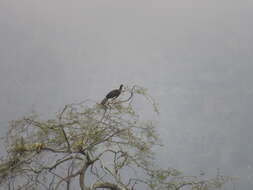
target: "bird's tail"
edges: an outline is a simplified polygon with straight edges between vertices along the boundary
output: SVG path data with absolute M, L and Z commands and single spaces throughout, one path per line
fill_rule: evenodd
M 106 103 L 108 99 L 105 97 L 101 102 L 102 105 L 106 105 L 104 104 Z

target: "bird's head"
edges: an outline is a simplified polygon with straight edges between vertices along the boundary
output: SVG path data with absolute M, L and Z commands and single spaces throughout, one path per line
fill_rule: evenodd
M 123 86 L 123 84 L 121 84 L 119 89 L 122 90 Z

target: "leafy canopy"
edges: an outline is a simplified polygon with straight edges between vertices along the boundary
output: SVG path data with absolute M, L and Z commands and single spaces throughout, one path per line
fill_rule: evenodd
M 161 190 L 166 189 L 177 190 L 189 185 L 190 189 L 203 190 L 218 188 L 231 178 L 218 175 L 215 178 L 207 180 L 201 179 L 195 176 L 183 176 L 178 170 L 171 168 L 160 169 L 155 163 L 154 154 L 153 150 L 155 146 L 161 146 L 153 121 L 141 121 L 139 116 L 132 106 L 133 102 L 134 96 L 138 94 L 144 97 L 150 102 L 153 107 L 155 112 L 158 113 L 158 109 L 152 97 L 147 94 L 147 90 L 139 86 L 135 86 L 126 88 L 123 93 L 124 98 L 108 101 L 106 105 L 97 104 L 90 100 L 87 100 L 77 104 L 66 105 L 54 118 L 47 120 L 41 120 L 37 115 L 31 115 L 11 122 L 9 131 L 4 138 L 6 143 L 7 155 L 0 165 L 0 180 L 1 186 L 10 189 L 48 189 L 52 190 L 77 188 L 83 190 L 107 189 L 114 190 L 125 190 L 144 189 Z

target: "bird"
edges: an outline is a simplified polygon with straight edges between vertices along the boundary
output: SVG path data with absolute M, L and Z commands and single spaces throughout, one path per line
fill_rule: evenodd
M 122 91 L 123 85 L 121 84 L 119 88 L 120 89 L 115 89 L 109 92 L 106 96 L 102 101 L 101 104 L 103 105 L 110 99 L 114 99 L 118 97 L 121 93 Z

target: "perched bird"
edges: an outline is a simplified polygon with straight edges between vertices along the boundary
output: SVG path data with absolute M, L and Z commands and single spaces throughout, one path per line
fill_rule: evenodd
M 106 96 L 102 101 L 101 104 L 104 105 L 108 100 L 109 99 L 114 99 L 118 97 L 121 93 L 122 91 L 123 85 L 121 84 L 119 89 L 115 89 L 109 92 Z

